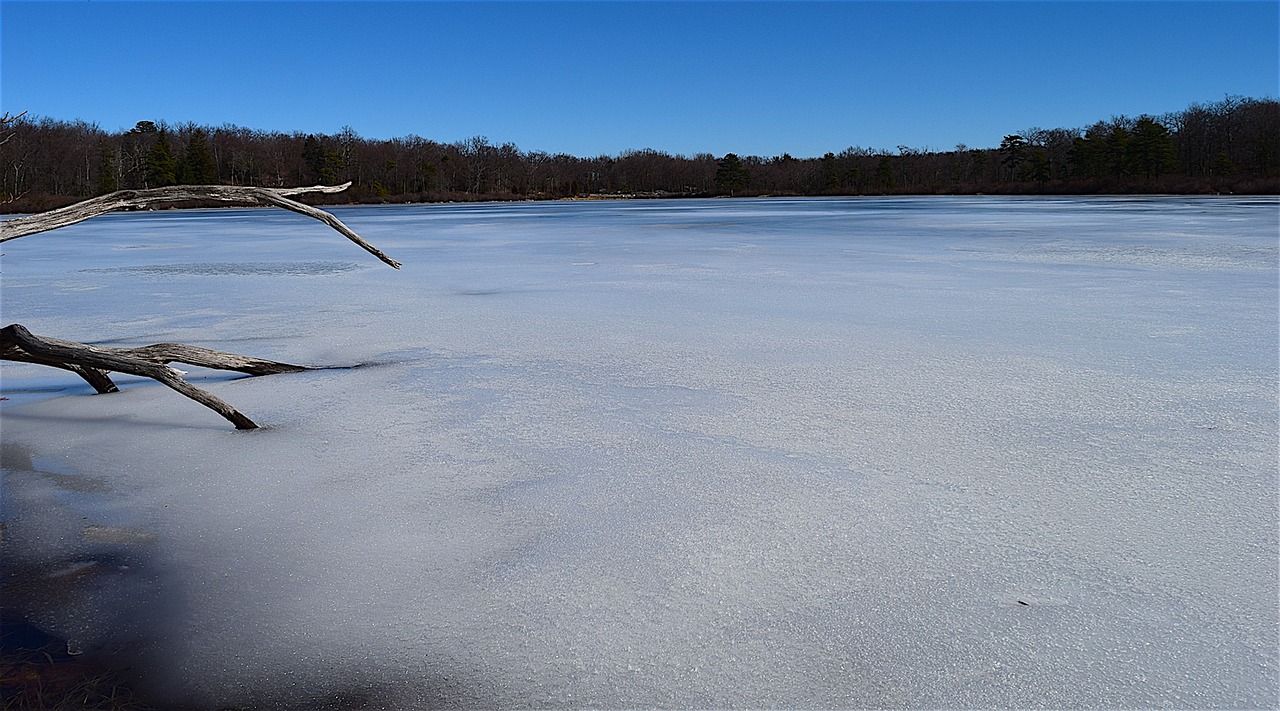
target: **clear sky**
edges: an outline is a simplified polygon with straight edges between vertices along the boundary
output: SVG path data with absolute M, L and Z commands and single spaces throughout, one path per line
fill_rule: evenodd
M 815 156 L 849 147 L 950 149 L 957 144 L 994 148 L 1004 134 L 1031 128 L 1079 127 L 1117 115 L 1160 114 L 1229 95 L 1275 98 L 1279 92 L 1280 3 L 1274 2 L 500 2 L 149 2 L 0 0 L 0 110 L 95 123 L 108 130 L 126 129 L 143 120 L 247 127 L 288 132 L 336 133 L 346 125 L 370 139 L 416 135 L 446 143 L 478 136 L 524 149 L 588 156 L 648 148 L 674 153 Z

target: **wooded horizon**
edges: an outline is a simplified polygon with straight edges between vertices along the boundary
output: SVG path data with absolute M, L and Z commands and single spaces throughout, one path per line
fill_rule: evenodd
M 335 135 L 261 131 L 228 124 L 216 127 L 142 120 L 127 131 L 108 132 L 89 122 L 22 116 L 8 126 L 9 140 L 0 147 L 0 212 L 37 212 L 120 189 L 145 189 L 177 184 L 275 187 L 352 182 L 350 192 L 317 201 L 365 203 L 551 199 L 598 197 L 687 197 L 765 195 L 1015 194 L 1216 193 L 1280 194 L 1280 101 L 1228 96 L 1161 116 L 1113 117 L 1082 128 L 1028 129 L 1005 135 L 999 147 L 971 148 L 960 144 L 947 152 L 898 146 L 893 150 L 852 147 L 810 158 L 696 154 L 688 157 L 646 148 L 590 158 L 523 150 L 511 143 L 496 145 L 481 136 L 446 144 L 415 135 L 384 140 L 363 138 L 348 126 Z

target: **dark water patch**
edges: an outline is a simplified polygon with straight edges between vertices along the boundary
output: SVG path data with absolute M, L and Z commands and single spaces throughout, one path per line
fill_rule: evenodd
M 141 710 L 155 708 L 140 700 L 129 685 L 112 669 L 94 658 L 71 654 L 66 640 L 48 633 L 19 616 L 6 610 L 0 614 L 0 696 L 6 709 L 70 709 Z

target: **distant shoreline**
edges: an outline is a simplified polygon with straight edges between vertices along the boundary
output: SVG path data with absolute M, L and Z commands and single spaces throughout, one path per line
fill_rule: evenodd
M 288 186 L 352 184 L 342 196 L 312 196 L 317 205 L 583 199 L 650 199 L 707 197 L 933 195 L 1280 194 L 1280 100 L 1229 96 L 1161 115 L 1115 116 L 1082 126 L 1005 133 L 998 146 L 976 148 L 960 144 L 946 151 L 900 145 L 893 149 L 851 146 L 816 156 L 725 154 L 676 155 L 648 148 L 590 157 L 522 150 L 510 143 L 494 144 L 483 137 L 448 144 L 424 138 L 370 139 L 346 129 L 338 135 L 270 132 L 229 125 L 205 126 L 144 120 L 127 130 L 105 131 L 93 124 L 22 115 L 2 121 L 8 146 L 0 162 L 0 212 L 39 212 L 117 190 L 181 185 Z
M 1280 196 L 1280 178 L 1268 178 L 1236 183 L 1202 181 L 1190 186 L 1185 181 L 1136 183 L 1110 190 L 1096 191 L 1073 190 L 1077 184 L 1060 184 L 1056 186 L 1036 186 L 1042 190 L 1016 190 L 1017 186 L 985 186 L 989 190 L 905 191 L 854 193 L 819 193 L 744 191 L 730 195 L 714 193 L 684 193 L 657 191 L 615 192 L 596 192 L 570 196 L 502 195 L 447 196 L 409 195 L 376 197 L 362 196 L 354 200 L 343 200 L 344 195 L 302 197 L 302 201 L 313 205 L 336 206 L 480 204 L 498 202 L 582 202 L 612 200 L 707 200 L 774 199 L 778 197 L 893 197 L 1041 197 L 1238 196 Z M 64 208 L 89 198 L 74 196 L 27 197 L 0 205 L 0 219 Z M 156 210 L 254 208 L 261 205 L 228 205 L 223 202 L 200 204 L 173 204 Z

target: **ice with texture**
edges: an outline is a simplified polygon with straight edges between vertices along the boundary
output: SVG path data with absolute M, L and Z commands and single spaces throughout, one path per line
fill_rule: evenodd
M 389 270 L 310 219 L 261 209 L 118 214 L 4 245 L 3 318 L 51 337 L 126 345 L 179 341 L 300 364 L 359 367 L 248 379 L 196 372 L 190 377 L 267 427 L 239 433 L 213 413 L 152 382 L 123 378 L 124 392 L 100 396 L 63 371 L 3 364 L 4 566 L 59 594 L 26 596 L 27 613 L 86 651 L 127 662 L 141 687 L 171 708 L 657 707 L 1273 707 L 1277 702 L 1277 217 L 1275 198 L 933 198 L 577 202 L 336 208 L 342 220 L 405 265 Z

